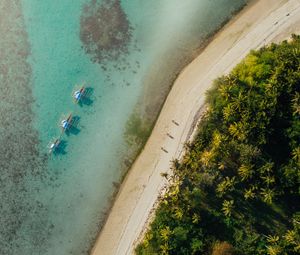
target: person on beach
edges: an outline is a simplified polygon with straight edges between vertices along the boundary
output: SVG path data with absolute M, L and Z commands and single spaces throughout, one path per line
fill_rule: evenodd
M 167 136 L 171 138 L 171 139 L 175 139 L 174 138 L 171 134 L 167 133 Z
M 179 124 L 174 120 L 171 121 L 176 125 L 179 126 Z
M 161 147 L 161 150 L 165 152 L 165 153 L 169 153 L 168 152 L 165 148 Z

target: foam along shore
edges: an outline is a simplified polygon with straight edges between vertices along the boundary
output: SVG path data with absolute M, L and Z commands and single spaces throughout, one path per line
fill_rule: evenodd
M 171 161 L 180 157 L 183 151 L 184 143 L 190 139 L 194 127 L 199 115 L 199 110 L 203 107 L 205 99 L 205 93 L 212 85 L 213 80 L 222 75 L 227 73 L 248 54 L 251 49 L 257 49 L 272 42 L 278 42 L 288 38 L 293 33 L 300 33 L 300 0 L 254 0 L 225 26 L 220 32 L 216 34 L 211 42 L 194 61 L 184 69 L 175 82 L 173 87 L 169 94 L 147 144 L 129 172 L 123 183 L 105 224 L 96 242 L 91 255 L 116 255 L 133 254 L 136 241 L 147 226 L 147 220 L 156 201 L 162 189 L 166 183 L 165 178 L 161 176 L 162 172 L 170 171 Z

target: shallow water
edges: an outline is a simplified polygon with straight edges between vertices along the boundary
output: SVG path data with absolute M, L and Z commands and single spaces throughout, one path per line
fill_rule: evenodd
M 1 57 L 0 64 L 2 92 L 0 114 L 1 122 L 0 126 L 1 144 L 7 144 L 1 152 L 1 205 L 0 254 L 62 254 L 86 254 L 98 232 L 103 214 L 114 189 L 113 182 L 118 182 L 125 167 L 124 157 L 128 156 L 129 146 L 125 141 L 126 124 L 133 112 L 141 110 L 145 119 L 149 115 L 156 116 L 160 105 L 180 64 L 189 59 L 206 37 L 218 28 L 233 12 L 244 4 L 247 0 L 216 0 L 157 0 L 147 1 L 135 0 L 119 1 L 105 0 L 101 1 L 73 0 L 0 0 L 0 18 L 0 31 L 4 36 L 0 40 Z M 75 105 L 71 97 L 77 83 L 93 88 L 88 104 Z M 78 126 L 68 134 L 62 134 L 59 124 L 63 117 L 71 113 L 79 118 Z M 56 155 L 49 155 L 47 146 L 49 141 L 60 136 L 64 143 L 64 149 Z

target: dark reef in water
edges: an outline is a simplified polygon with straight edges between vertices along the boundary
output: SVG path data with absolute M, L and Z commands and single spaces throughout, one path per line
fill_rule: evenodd
M 33 254 L 37 249 L 42 254 L 45 248 L 44 242 L 51 230 L 51 226 L 46 217 L 47 211 L 46 207 L 37 199 L 38 187 L 34 185 L 45 178 L 45 162 L 48 158 L 39 152 L 38 147 L 39 141 L 37 132 L 33 127 L 33 120 L 34 116 L 32 110 L 33 97 L 31 86 L 31 68 L 26 59 L 30 53 L 30 49 L 25 29 L 20 0 L 0 0 L 0 106 L 0 254 L 10 255 L 21 254 Z
M 101 63 L 106 60 L 115 60 L 119 58 L 119 56 L 128 52 L 128 47 L 132 37 L 132 28 L 125 12 L 123 11 L 120 0 L 106 0 L 99 4 L 96 0 L 92 0 L 91 2 L 83 7 L 83 11 L 81 19 L 80 38 L 83 44 L 85 52 L 90 55 L 93 62 Z

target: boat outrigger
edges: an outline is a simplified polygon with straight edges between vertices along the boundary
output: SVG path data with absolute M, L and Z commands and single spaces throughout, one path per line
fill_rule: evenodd
M 64 132 L 65 131 L 66 131 L 72 126 L 73 120 L 72 114 L 70 114 L 67 118 L 62 120 L 61 122 L 61 126 Z
M 73 95 L 74 98 L 76 103 L 78 103 L 84 96 L 86 92 L 86 89 L 83 85 L 80 89 L 75 91 Z
M 58 137 L 57 139 L 53 140 L 55 141 L 53 142 L 49 145 L 49 153 L 53 153 L 57 151 L 60 145 L 61 141 Z

